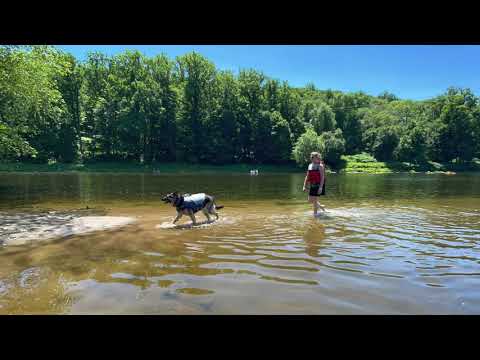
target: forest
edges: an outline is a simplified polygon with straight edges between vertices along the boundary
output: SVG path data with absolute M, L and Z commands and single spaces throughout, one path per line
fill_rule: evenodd
M 328 89 L 318 89 L 311 83 L 299 88 L 254 69 L 242 69 L 237 72 L 219 70 L 211 61 L 197 53 L 190 53 L 171 59 L 164 55 L 148 57 L 137 51 L 129 51 L 112 56 L 91 52 L 85 61 L 81 61 L 54 46 L 0 46 L 0 161 L 38 163 L 83 163 L 105 161 L 134 161 L 144 163 L 181 162 L 199 164 L 306 164 L 310 150 L 319 150 L 330 167 L 337 167 L 342 156 L 366 153 L 381 161 L 397 161 L 419 164 L 431 161 L 443 163 L 467 163 L 480 156 L 480 99 L 469 89 L 450 87 L 442 94 L 423 101 L 400 99 L 388 91 L 375 96 L 360 92 L 349 93 Z

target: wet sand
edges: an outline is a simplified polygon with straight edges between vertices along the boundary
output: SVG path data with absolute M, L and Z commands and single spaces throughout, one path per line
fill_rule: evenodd
M 131 217 L 99 216 L 84 216 L 76 217 L 72 215 L 65 214 L 61 215 L 51 212 L 46 214 L 22 214 L 12 215 L 0 214 L 0 245 L 9 246 L 21 245 L 55 239 L 59 239 L 71 236 L 81 235 L 97 231 L 106 231 L 118 228 L 134 223 L 136 219 Z

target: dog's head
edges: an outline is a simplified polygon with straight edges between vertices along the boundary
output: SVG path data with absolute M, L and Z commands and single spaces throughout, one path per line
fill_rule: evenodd
M 172 206 L 176 206 L 181 197 L 178 193 L 179 192 L 175 192 L 165 195 L 162 199 L 162 201 L 168 204 L 169 203 L 173 204 L 172 205 Z

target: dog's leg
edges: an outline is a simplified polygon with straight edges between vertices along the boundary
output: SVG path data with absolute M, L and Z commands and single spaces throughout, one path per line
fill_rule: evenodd
M 184 215 L 180 212 L 177 212 L 177 215 L 173 222 L 173 224 L 174 224 Z
M 212 201 L 205 207 L 204 211 L 206 210 L 205 214 L 208 218 L 210 222 L 211 220 L 210 215 L 215 215 L 217 220 L 219 219 L 218 215 L 215 210 L 215 203 L 212 197 Z
M 219 218 L 219 216 L 217 212 L 216 211 L 216 206 L 214 202 L 211 207 L 209 209 L 209 213 L 216 216 L 216 220 L 220 219 Z
M 216 216 L 216 220 L 220 219 L 219 218 L 219 216 L 214 207 L 213 206 L 212 211 L 211 213 Z
M 196 221 L 195 216 L 193 212 L 194 211 L 189 210 L 189 212 L 188 213 L 192 221 L 192 224 L 195 225 L 196 225 Z
M 207 218 L 207 221 L 210 222 L 211 222 L 211 219 L 209 213 L 210 210 L 206 208 L 205 207 L 202 211 Z

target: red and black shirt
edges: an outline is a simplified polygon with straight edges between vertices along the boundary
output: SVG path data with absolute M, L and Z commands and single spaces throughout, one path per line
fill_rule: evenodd
M 308 165 L 308 170 L 307 174 L 308 178 L 308 182 L 311 184 L 320 184 L 322 179 L 321 166 L 320 164 L 316 164 L 312 163 Z

